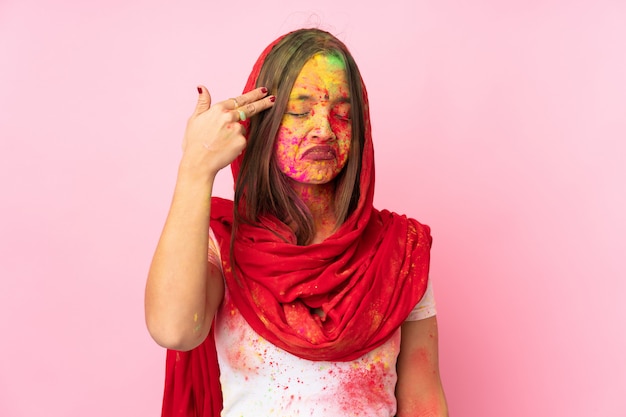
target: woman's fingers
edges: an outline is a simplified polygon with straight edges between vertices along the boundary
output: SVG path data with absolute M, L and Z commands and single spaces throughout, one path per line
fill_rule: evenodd
M 237 97 L 226 100 L 227 109 L 232 110 L 238 107 L 241 107 L 254 102 L 258 101 L 262 99 L 267 95 L 268 91 L 266 87 L 261 87 L 250 91 Z
M 224 102 L 224 107 L 229 110 L 233 110 L 235 115 L 240 121 L 244 121 L 258 113 L 263 111 L 273 106 L 275 100 L 275 96 L 267 96 L 268 90 L 264 87 L 260 87 L 237 97 L 229 99 Z
M 194 111 L 194 115 L 198 115 L 206 111 L 210 108 L 211 104 L 211 97 L 206 87 L 201 85 L 197 87 L 198 93 L 199 94 L 197 103 Z
M 253 116 L 258 113 L 270 108 L 274 105 L 275 97 L 271 96 L 261 100 L 247 104 L 247 105 L 239 107 L 237 110 L 240 120 L 243 121 Z

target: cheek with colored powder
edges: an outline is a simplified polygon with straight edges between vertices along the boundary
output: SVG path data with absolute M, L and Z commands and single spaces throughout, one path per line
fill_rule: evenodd
M 337 162 L 338 166 L 343 166 L 347 160 L 351 144 L 352 128 L 351 123 L 344 121 L 340 120 L 334 122 L 331 126 L 335 134 L 337 139 L 338 154 Z
M 351 123 L 341 120 L 331 120 L 331 128 L 335 134 L 336 138 L 349 138 L 351 135 Z
M 292 129 L 283 126 L 279 130 L 275 145 L 275 149 L 276 159 L 282 172 L 293 178 L 293 176 L 298 176 L 302 174 L 297 168 L 297 155 L 300 143 L 300 138 L 294 133 Z

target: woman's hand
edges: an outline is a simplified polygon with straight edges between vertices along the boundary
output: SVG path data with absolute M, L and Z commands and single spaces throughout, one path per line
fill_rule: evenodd
M 211 97 L 207 89 L 203 86 L 198 86 L 199 98 L 195 109 L 188 121 L 183 141 L 183 157 L 181 166 L 195 175 L 205 178 L 215 176 L 219 170 L 230 164 L 246 147 L 245 129 L 239 122 L 255 115 L 273 106 L 275 98 L 274 96 L 267 96 L 267 89 L 263 87 L 258 88 L 240 96 L 217 103 L 211 107 Z

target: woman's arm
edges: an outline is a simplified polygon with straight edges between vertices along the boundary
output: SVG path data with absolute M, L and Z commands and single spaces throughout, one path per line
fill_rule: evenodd
M 414 321 L 406 321 L 401 328 L 401 346 L 397 364 L 398 380 L 396 388 L 396 394 L 398 406 L 397 417 L 448 417 L 447 405 L 440 377 L 438 362 L 438 333 L 436 315 L 425 319 Z
M 146 288 L 145 307 L 147 327 L 154 340 L 163 347 L 178 350 L 189 350 L 200 344 L 207 337 L 214 314 L 223 296 L 223 281 L 220 270 L 208 262 L 208 234 L 212 181 L 195 181 L 181 164 L 172 203 L 150 267 Z
M 211 106 L 211 99 L 207 89 L 199 87 L 199 99 L 195 110 L 188 122 L 183 142 L 183 153 L 171 206 L 149 270 L 145 296 L 145 311 L 147 327 L 154 340 L 163 347 L 178 350 L 189 350 L 199 345 L 207 336 L 215 313 L 223 297 L 224 288 L 220 269 L 208 262 L 208 235 L 210 215 L 210 201 L 214 180 L 218 171 L 232 162 L 243 150 L 246 144 L 242 126 L 238 123 L 241 109 L 247 118 L 272 106 L 274 97 L 265 97 L 267 93 L 265 89 L 260 88 L 238 97 L 236 101 L 231 99 Z M 241 106 L 235 111 L 235 102 Z

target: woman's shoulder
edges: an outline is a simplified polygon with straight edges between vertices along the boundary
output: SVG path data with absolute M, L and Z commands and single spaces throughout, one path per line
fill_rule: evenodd
M 430 236 L 430 226 L 416 219 L 405 214 L 403 214 L 387 209 L 374 209 L 374 213 L 376 213 L 384 224 L 389 222 L 390 223 L 405 223 L 425 234 Z
M 221 206 L 228 206 L 232 208 L 233 206 L 233 200 L 215 196 L 211 196 L 211 203 L 212 209 L 214 205 Z

